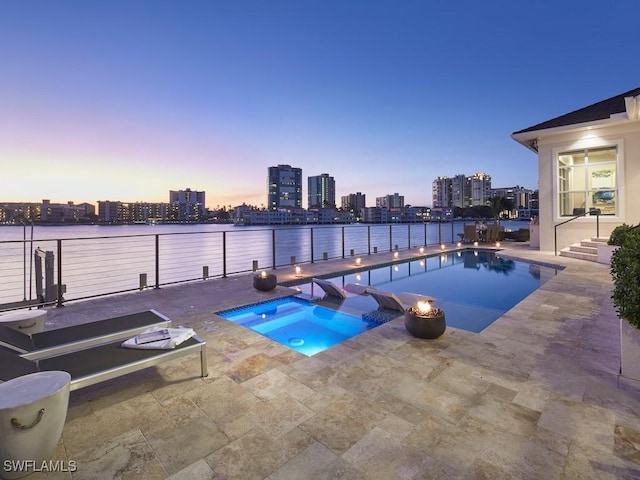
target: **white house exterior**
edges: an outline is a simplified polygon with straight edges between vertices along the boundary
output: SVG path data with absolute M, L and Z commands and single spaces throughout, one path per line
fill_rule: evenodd
M 640 224 L 640 87 L 567 114 L 513 133 L 512 138 L 538 154 L 539 184 L 539 216 L 540 250 L 551 251 L 558 250 L 596 235 L 596 215 L 588 214 L 559 226 L 556 226 L 581 214 L 599 209 L 599 237 L 607 237 L 615 227 L 623 223 Z

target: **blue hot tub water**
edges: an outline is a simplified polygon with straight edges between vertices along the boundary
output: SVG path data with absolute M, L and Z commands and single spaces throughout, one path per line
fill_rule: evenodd
M 358 283 L 394 293 L 410 292 L 430 296 L 436 299 L 435 305 L 445 311 L 447 325 L 475 332 L 481 331 L 538 288 L 544 281 L 557 273 L 557 269 L 530 263 L 501 258 L 493 252 L 472 250 L 466 250 L 339 276 L 327 279 L 340 286 L 350 283 Z M 359 316 L 328 308 L 293 297 L 289 297 L 222 313 L 220 316 L 251 329 L 273 340 L 309 356 L 331 347 L 376 326 Z M 377 305 L 369 296 L 351 295 L 342 303 L 349 311 L 366 313 L 376 309 Z M 303 293 L 320 296 L 324 293 L 311 283 L 297 286 Z
M 259 333 L 279 343 L 306 355 L 311 356 L 357 335 L 372 327 L 370 323 L 363 321 L 361 318 L 332 309 L 316 305 L 308 301 L 292 297 L 284 298 L 227 312 L 220 313 L 220 316 Z

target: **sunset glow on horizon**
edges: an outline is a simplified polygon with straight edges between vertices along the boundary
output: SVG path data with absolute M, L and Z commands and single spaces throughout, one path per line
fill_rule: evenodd
M 411 205 L 431 205 L 431 184 L 436 177 L 487 172 L 495 187 L 520 186 L 537 189 L 537 157 L 510 138 L 511 133 L 637 87 L 640 74 L 639 62 L 629 62 L 624 46 L 636 44 L 634 28 L 621 28 L 611 35 L 592 34 L 625 18 L 638 18 L 640 2 L 624 0 L 594 7 L 571 0 L 531 15 L 523 7 L 509 2 L 458 2 L 434 5 L 423 2 L 358 1 L 340 2 L 79 2 L 9 1 L 3 3 L 0 37 L 3 64 L 0 79 L 0 202 L 97 202 L 101 200 L 168 202 L 170 190 L 187 189 L 206 191 L 207 207 L 266 204 L 267 167 L 285 163 L 302 169 L 306 208 L 306 177 L 328 173 L 336 179 L 336 197 L 362 191 L 371 206 L 377 197 L 398 192 Z M 598 75 L 597 71 L 622 72 L 615 75 Z M 570 26 L 576 35 L 560 35 Z

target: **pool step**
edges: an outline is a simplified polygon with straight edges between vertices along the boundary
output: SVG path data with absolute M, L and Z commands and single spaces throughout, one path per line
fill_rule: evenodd
M 597 262 L 597 244 L 606 244 L 609 238 L 597 237 L 592 237 L 592 238 L 583 240 L 579 243 L 573 244 L 571 246 L 564 248 L 560 251 L 560 256 L 584 260 L 588 261 Z

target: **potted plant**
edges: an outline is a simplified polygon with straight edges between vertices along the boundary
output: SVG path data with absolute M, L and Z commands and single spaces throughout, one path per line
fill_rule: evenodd
M 623 235 L 622 244 L 613 254 L 611 260 L 611 272 L 614 284 L 612 297 L 614 305 L 620 318 L 621 338 L 621 374 L 640 381 L 640 228 L 629 228 Z
M 611 265 L 611 257 L 613 253 L 624 241 L 628 232 L 635 228 L 632 226 L 624 223 L 614 228 L 606 244 L 597 244 L 597 259 L 598 263 Z
M 431 305 L 430 300 L 416 302 L 416 306 L 408 308 L 405 312 L 404 317 L 405 328 L 415 337 L 429 339 L 435 339 L 442 335 L 446 329 L 446 323 L 444 311 Z

